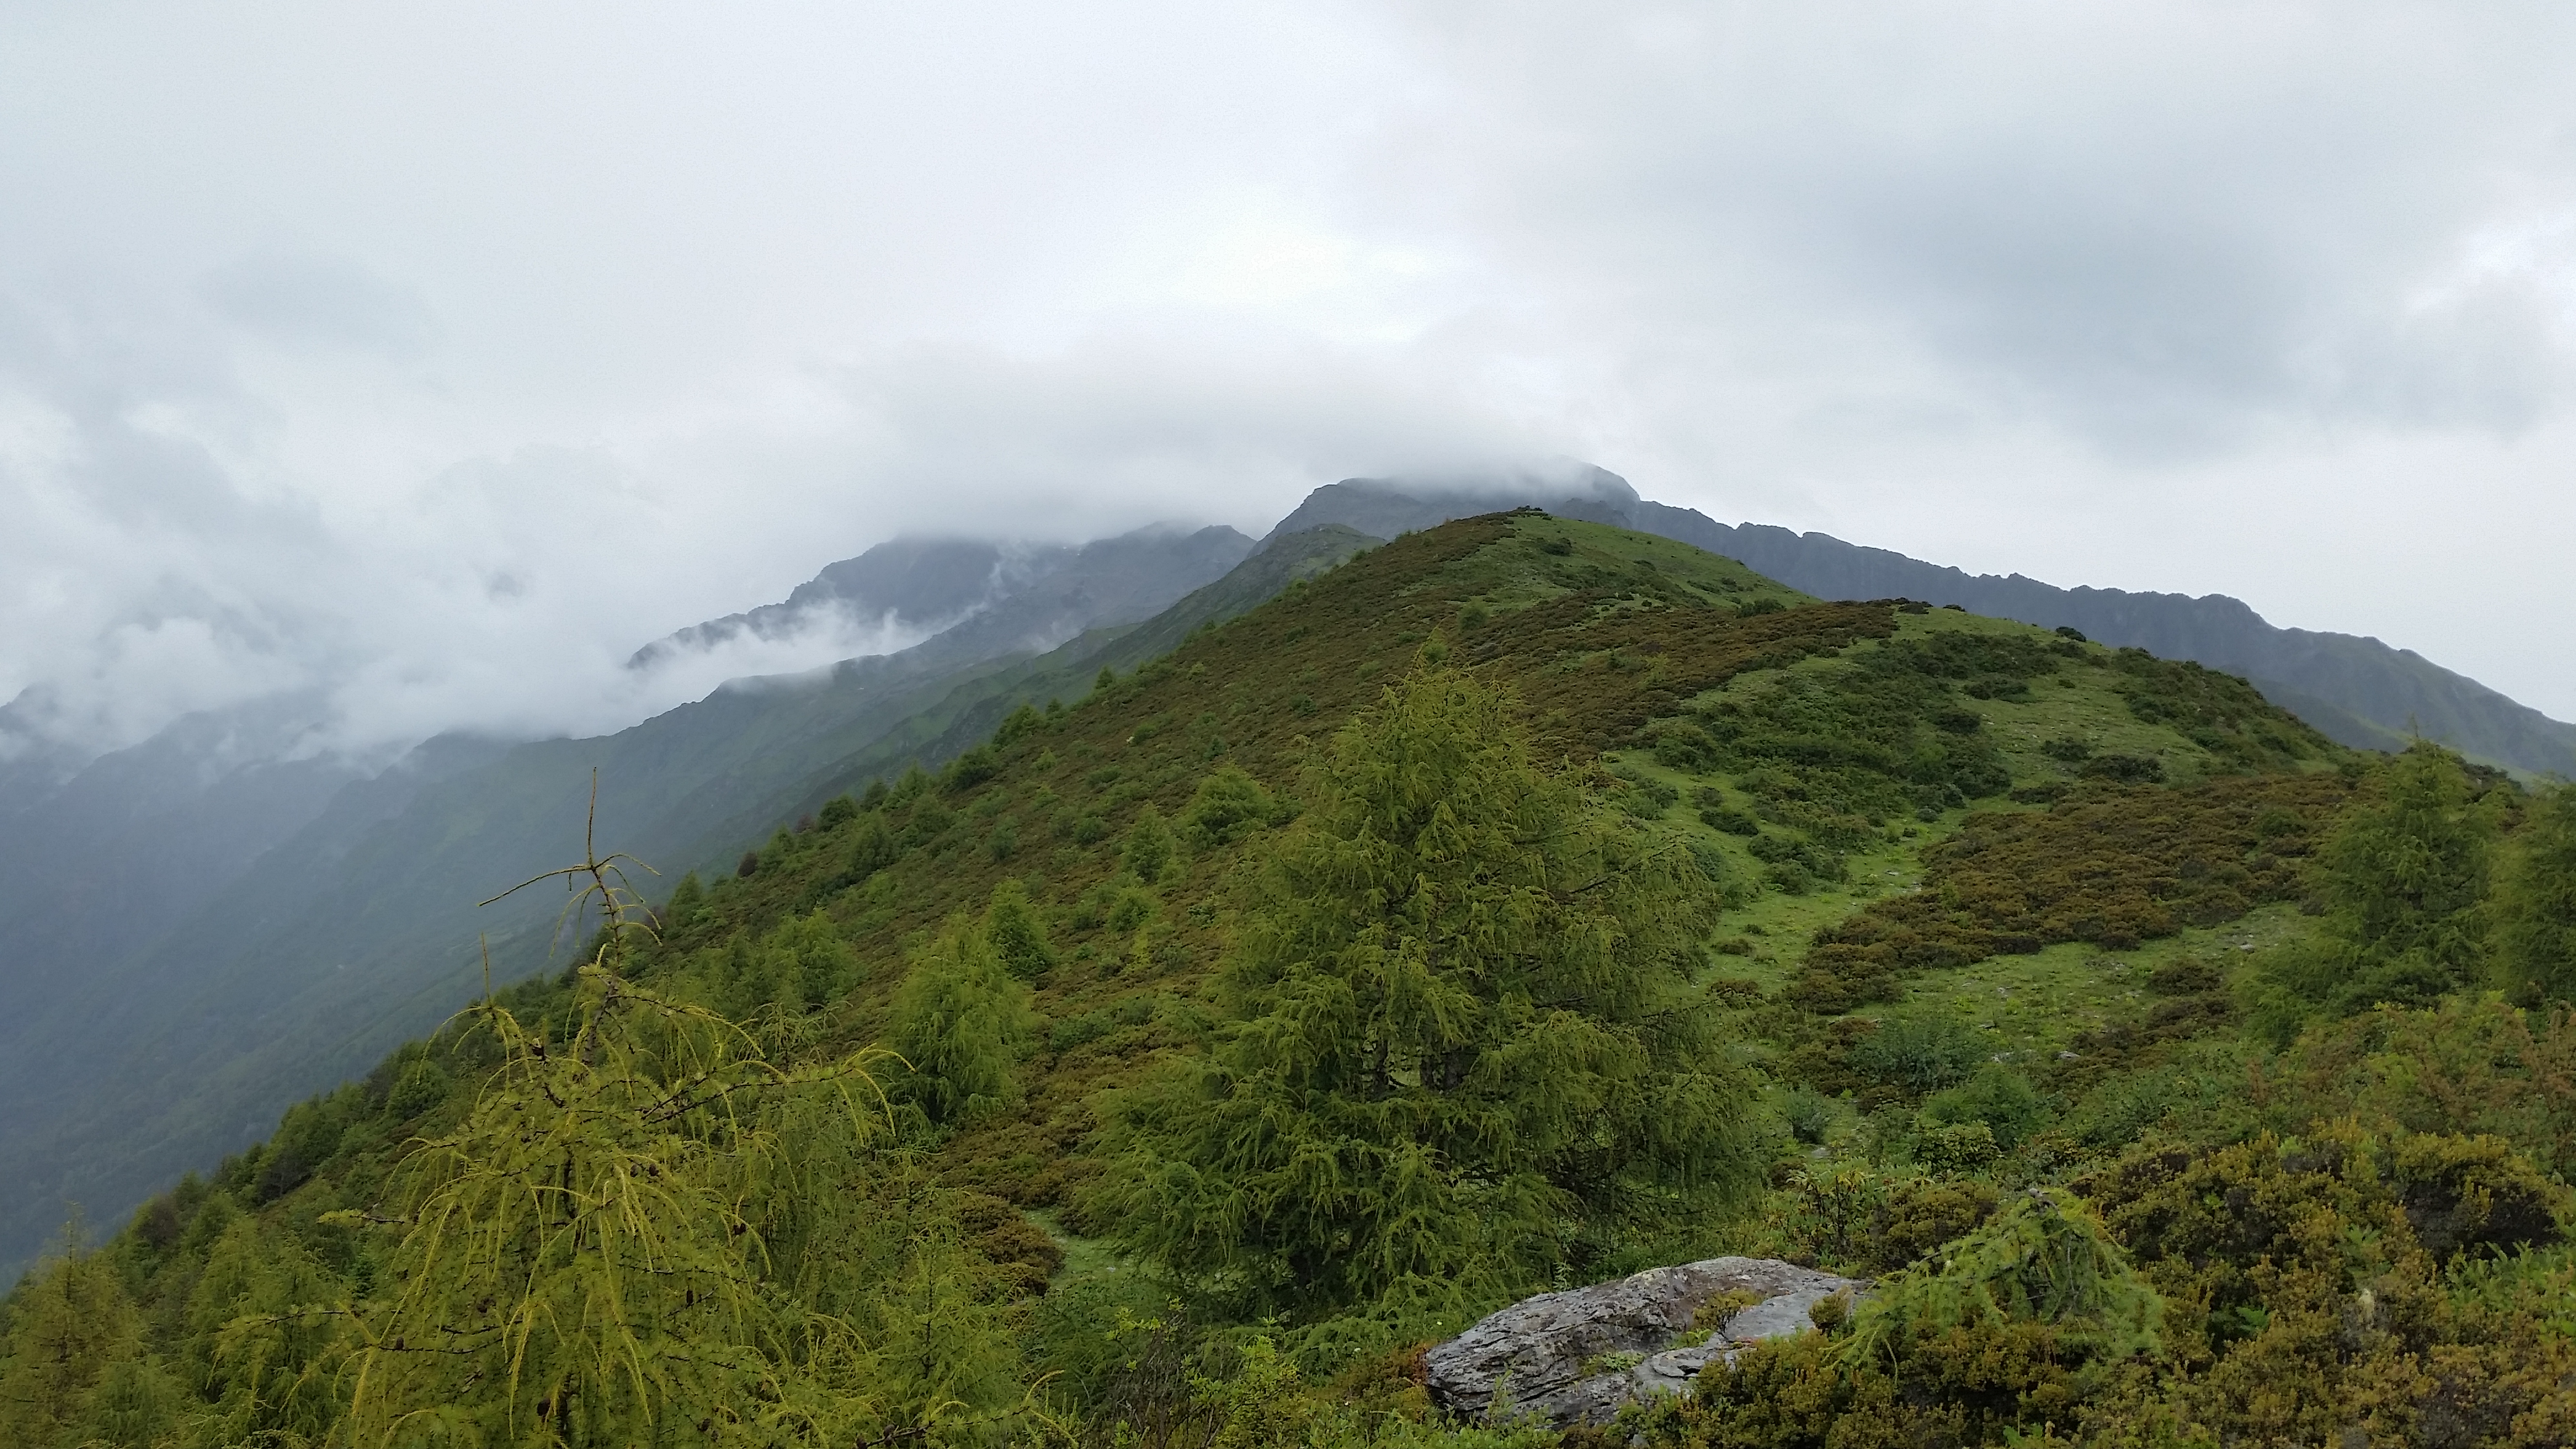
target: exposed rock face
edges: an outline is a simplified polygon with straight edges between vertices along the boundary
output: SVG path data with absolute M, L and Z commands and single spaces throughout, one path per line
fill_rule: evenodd
M 1494 1314 L 1425 1354 L 1428 1394 L 1442 1410 L 1467 1417 L 1537 1416 L 1556 1426 L 1606 1423 L 1627 1403 L 1683 1389 L 1708 1362 L 1730 1358 L 1738 1345 L 1808 1330 L 1810 1306 L 1833 1293 L 1865 1291 L 1867 1284 L 1776 1260 L 1727 1257 L 1645 1271 L 1615 1282 L 1533 1297 Z M 1761 1301 L 1732 1313 L 1701 1346 L 1673 1347 L 1705 1305 L 1727 1293 L 1759 1293 Z

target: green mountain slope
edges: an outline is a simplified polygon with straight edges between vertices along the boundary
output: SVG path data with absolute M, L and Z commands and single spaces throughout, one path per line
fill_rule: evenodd
M 1726 1251 L 1778 1254 L 1883 1279 L 1883 1291 L 1826 1334 L 1755 1350 L 1639 1430 L 1676 1445 L 2006 1441 L 2007 1433 L 2118 1442 L 2144 1423 L 2219 1442 L 2329 1438 L 2382 1420 L 2417 1435 L 2427 1402 L 2478 1405 L 2441 1443 L 2541 1443 L 2576 1405 L 2565 1173 L 2576 1164 L 2576 1022 L 2483 999 L 2465 922 L 2551 920 L 2550 849 L 2576 860 L 2576 809 L 2425 750 L 2380 763 L 2346 752 L 2230 675 L 1905 600 L 1822 602 L 1674 541 L 1528 512 L 1447 523 L 1314 570 L 1325 547 L 1268 603 L 1159 623 L 1166 650 L 1059 705 L 1071 661 L 963 686 L 938 738 L 999 719 L 937 774 L 853 763 L 796 787 L 857 786 L 714 880 L 681 882 L 654 941 L 602 948 L 618 975 L 528 981 L 498 1003 L 566 1049 L 518 1058 L 463 1025 L 290 1114 L 269 1141 L 148 1205 L 101 1254 L 48 1272 L 12 1300 L 0 1390 L 61 1383 L 62 1423 L 164 1424 L 185 1443 L 334 1423 L 361 1358 L 344 1322 L 401 1323 L 386 1295 L 418 1292 L 420 1139 L 506 1154 L 550 1108 L 500 1091 L 499 1063 L 563 1084 L 628 1038 L 565 1036 L 633 992 L 752 1023 L 742 1040 L 810 1073 L 883 1041 L 905 1043 L 917 1068 L 878 1058 L 886 1136 L 846 1188 L 855 1281 L 823 1271 L 791 1190 L 747 1194 L 742 1229 L 702 1223 L 688 1250 L 877 1347 L 829 1360 L 753 1343 L 779 1385 L 829 1379 L 872 1404 L 784 1442 L 965 1442 L 1025 1428 L 1012 1387 L 1046 1379 L 1050 1421 L 1085 1442 L 1533 1444 L 1548 1436 L 1425 1422 L 1409 1348 L 1509 1296 Z M 1331 1303 L 1256 1322 L 1226 1277 L 1165 1278 L 1102 1187 L 1143 1086 L 1248 1034 L 1337 1031 L 1324 1017 L 1254 1015 L 1224 967 L 1256 924 L 1256 881 L 1342 789 L 1320 742 L 1428 678 L 1468 679 L 1511 700 L 1506 724 L 1633 856 L 1687 861 L 1697 947 L 1655 968 L 1644 1004 L 1715 1027 L 1769 1176 L 1748 1210 L 1676 1213 L 1651 1203 L 1563 1235 L 1478 1300 Z M 728 1107 L 652 1181 L 731 1184 Z M 786 1390 L 745 1385 L 669 1421 L 679 1442 L 721 1442 L 717 1417 Z M 2392 916 L 2376 876 L 2401 840 L 2423 889 Z M 2378 997 L 2335 1003 L 2332 973 L 2377 972 Z M 75 1321 L 132 1324 L 46 1359 Z M 225 1330 L 207 1283 L 264 1313 Z M 450 1407 L 476 1413 L 498 1390 L 462 1379 Z M 724 1244 L 777 1239 L 772 1267 Z M 699 1041 L 675 1025 L 633 1040 Z
M 1317 489 L 1280 527 L 1283 531 L 1336 521 L 1384 535 L 1511 503 L 1533 503 L 1562 513 L 1672 538 L 1744 562 L 1765 574 L 1823 599 L 1909 597 L 2050 628 L 2073 627 L 2095 639 L 2242 675 L 2339 742 L 2356 748 L 2397 749 L 2418 733 L 2474 757 L 2533 775 L 2576 776 L 2576 724 L 2555 720 L 2410 651 L 2361 636 L 2275 627 L 2237 599 L 2056 586 L 2022 576 L 1977 575 L 1821 535 L 1750 523 L 1727 526 L 1696 511 L 1642 499 L 1625 480 L 1598 468 L 1576 465 L 1550 472 L 1467 480 L 1353 479 Z
M 1366 542 L 1344 529 L 1295 536 L 1225 569 L 1243 541 L 1228 529 L 1183 536 L 1135 534 L 1078 550 L 1093 573 L 1129 574 L 1114 586 L 1076 568 L 905 653 L 844 662 L 813 677 L 744 681 L 610 737 L 498 746 L 444 738 L 422 748 L 418 763 L 359 786 L 140 954 L 92 968 L 12 1024 L 25 1049 L 0 1062 L 0 1094 L 20 1108 L 0 1125 L 0 1173 L 19 1185 L 0 1206 L 0 1263 L 30 1253 L 74 1203 L 117 1212 L 178 1171 L 255 1139 L 286 1102 L 363 1070 L 470 999 L 484 975 L 486 943 L 497 979 L 510 982 L 562 958 L 554 927 L 559 904 L 523 896 L 486 911 L 473 905 L 578 851 L 596 770 L 598 829 L 637 855 L 679 869 L 733 854 L 800 810 L 816 779 L 856 757 L 937 763 L 989 731 L 1000 710 L 982 707 L 1014 690 L 1077 694 L 1103 661 L 1124 665 L 1169 646 L 1170 633 L 1250 606 L 1297 574 Z M 1168 589 L 1175 549 L 1197 576 L 1219 575 L 1146 624 L 1093 630 L 1040 657 L 1009 644 L 1078 610 L 1119 604 L 1146 587 Z

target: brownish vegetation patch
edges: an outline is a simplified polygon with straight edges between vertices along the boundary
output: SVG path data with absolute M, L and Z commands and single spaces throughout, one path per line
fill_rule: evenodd
M 2297 898 L 2301 889 L 2298 863 L 2349 788 L 2338 775 L 2310 774 L 2223 778 L 2188 787 L 2104 787 L 2040 812 L 1994 812 L 1973 816 L 1954 838 L 1926 848 L 1922 890 L 1886 900 L 1819 932 L 1789 996 L 1812 1011 L 1834 1013 L 1891 996 L 1904 975 L 2077 940 L 2120 951 L 2193 925 L 2223 924 L 2266 902 Z

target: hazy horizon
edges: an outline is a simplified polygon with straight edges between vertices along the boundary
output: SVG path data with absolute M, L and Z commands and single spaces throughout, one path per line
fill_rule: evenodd
M 1482 8 L 1434 4 L 709 10 L 676 5 L 455 6 L 429 13 L 33 4 L 1 17 L 0 701 L 35 690 L 47 729 L 87 751 L 140 739 L 187 711 L 312 695 L 353 748 L 463 727 L 520 734 L 617 728 L 713 680 L 639 685 L 626 656 L 670 630 L 779 599 L 825 564 L 906 532 L 1071 541 L 1168 519 L 1262 532 L 1322 482 L 1567 457 L 1600 464 L 1660 501 L 2055 584 L 2237 596 L 2277 625 L 2378 636 L 2568 720 L 2576 681 L 2547 643 L 2576 631 L 2561 558 L 2576 517 L 2576 160 L 2576 17 L 2556 9 L 2186 5 L 2116 13 L 2027 6 Z M 759 656 L 789 669 L 841 644 L 822 638 Z

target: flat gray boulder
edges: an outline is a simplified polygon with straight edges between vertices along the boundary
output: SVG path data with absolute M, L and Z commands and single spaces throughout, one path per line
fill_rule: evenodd
M 1709 1362 L 1729 1360 L 1740 1345 L 1808 1330 L 1811 1305 L 1829 1295 L 1864 1292 L 1868 1284 L 1772 1259 L 1727 1257 L 1648 1270 L 1611 1283 L 1536 1296 L 1502 1310 L 1425 1353 L 1428 1393 L 1437 1407 L 1460 1417 L 1498 1419 L 1535 1416 L 1556 1427 L 1607 1423 L 1624 1404 L 1683 1389 Z M 1723 1295 L 1750 1293 L 1760 1300 L 1733 1312 L 1699 1346 L 1677 1347 L 1702 1308 Z

